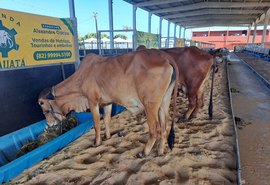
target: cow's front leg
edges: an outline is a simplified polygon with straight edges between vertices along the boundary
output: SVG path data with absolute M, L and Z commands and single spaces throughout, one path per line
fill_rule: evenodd
M 104 111 L 104 120 L 106 132 L 106 139 L 109 139 L 111 137 L 110 132 L 110 126 L 111 118 L 112 104 L 108 105 L 103 107 Z
M 93 104 L 95 105 L 90 105 L 90 109 L 94 120 L 95 138 L 95 143 L 98 147 L 101 143 L 100 128 L 100 117 L 99 108 L 98 104 Z

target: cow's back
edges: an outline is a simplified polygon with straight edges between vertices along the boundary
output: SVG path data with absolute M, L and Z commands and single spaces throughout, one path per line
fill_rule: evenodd
M 180 50 L 179 51 L 179 57 L 177 61 L 177 65 L 179 70 L 180 78 L 179 77 L 180 82 L 182 82 L 187 85 L 192 81 L 195 81 L 196 78 L 198 81 L 202 81 L 206 77 L 214 62 L 214 61 L 213 57 L 209 54 L 196 47 L 187 47 Z
M 88 76 L 85 85 L 90 89 L 96 89 L 96 94 L 100 93 L 100 95 L 103 99 L 103 103 L 117 103 L 126 107 L 128 107 L 132 104 L 138 104 L 144 100 L 142 99 L 149 99 L 153 98 L 153 102 L 157 98 L 162 98 L 164 89 L 167 87 L 170 82 L 173 69 L 169 62 L 174 60 L 171 57 L 165 53 L 155 49 L 148 50 L 143 50 L 129 53 L 113 57 L 106 57 L 102 60 L 91 65 L 87 72 Z M 91 87 L 88 85 L 91 84 Z M 141 104 L 137 106 L 143 105 Z
M 147 95 L 151 95 L 154 98 L 159 97 L 163 97 L 163 90 L 167 88 L 168 84 L 171 80 L 171 76 L 173 72 L 173 69 L 171 63 L 174 62 L 173 58 L 164 52 L 154 49 L 146 49 L 148 50 L 136 51 L 135 57 L 132 62 L 132 67 L 134 75 L 134 81 L 136 85 L 137 91 L 141 100 Z M 149 92 L 153 92 L 151 93 L 149 94 Z
M 171 56 L 174 60 L 176 63 L 179 58 L 180 54 L 182 54 L 185 49 L 185 47 L 176 47 L 174 48 L 164 48 L 160 49 L 160 50 L 165 52 Z

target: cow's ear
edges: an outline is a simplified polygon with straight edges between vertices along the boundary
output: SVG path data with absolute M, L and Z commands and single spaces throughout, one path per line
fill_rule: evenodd
M 55 100 L 55 99 L 54 95 L 50 92 L 47 96 L 46 98 L 50 100 Z

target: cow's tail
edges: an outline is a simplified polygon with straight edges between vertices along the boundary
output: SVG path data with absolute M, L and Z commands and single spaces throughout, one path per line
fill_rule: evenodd
M 167 140 L 169 148 L 172 150 L 174 146 L 175 138 L 174 127 L 174 123 L 176 115 L 176 101 L 178 88 L 179 74 L 178 68 L 176 64 L 173 60 L 171 61 L 170 59 L 170 64 L 172 65 L 174 70 L 173 69 L 173 73 L 171 83 L 174 82 L 175 82 L 175 84 L 173 92 L 173 112 L 172 123 L 169 135 L 168 134 L 168 138 Z
M 210 97 L 209 105 L 208 109 L 209 119 L 212 120 L 213 114 L 213 94 L 214 78 L 216 71 L 217 73 L 216 68 L 216 63 L 214 60 L 214 64 L 212 66 L 212 78 L 211 82 Z

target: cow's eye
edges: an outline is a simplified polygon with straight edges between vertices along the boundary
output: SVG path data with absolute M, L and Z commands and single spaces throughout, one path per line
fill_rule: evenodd
M 43 102 L 39 102 L 39 104 L 41 107 L 44 103 Z

